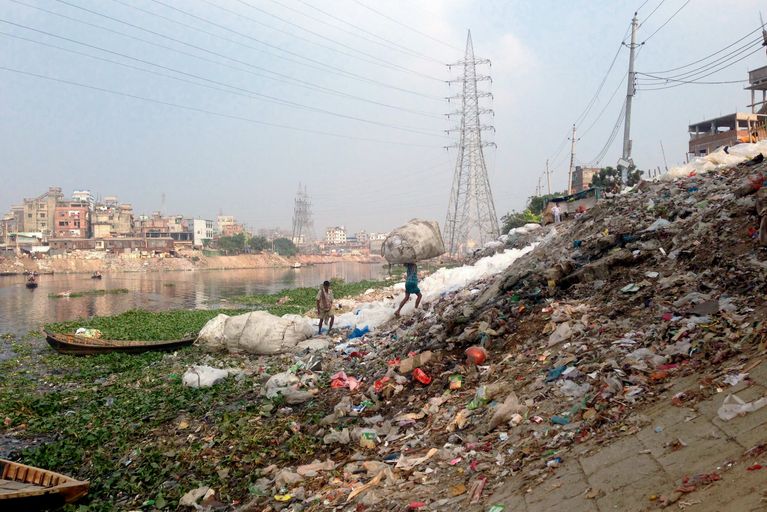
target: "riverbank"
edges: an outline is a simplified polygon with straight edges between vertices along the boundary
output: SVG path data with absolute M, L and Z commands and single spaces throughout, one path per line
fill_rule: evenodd
M 343 254 L 335 255 L 299 255 L 292 257 L 285 257 L 270 253 L 229 256 L 206 256 L 200 251 L 183 251 L 179 257 L 141 257 L 136 254 L 112 255 L 97 251 L 76 251 L 70 254 L 34 259 L 26 257 L 0 257 L 0 275 L 15 275 L 33 271 L 43 274 L 58 273 L 68 274 L 102 272 L 147 272 L 213 270 L 234 270 L 272 268 L 290 268 L 299 262 L 302 266 L 328 264 L 342 262 L 381 264 L 386 262 L 380 256 Z

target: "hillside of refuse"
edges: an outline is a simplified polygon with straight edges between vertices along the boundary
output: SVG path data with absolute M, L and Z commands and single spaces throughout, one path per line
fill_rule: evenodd
M 649 409 L 695 406 L 749 380 L 748 371 L 765 348 L 767 252 L 759 240 L 758 197 L 763 202 L 766 166 L 756 159 L 731 168 L 691 172 L 676 179 L 642 183 L 633 190 L 604 200 L 589 212 L 558 225 L 538 229 L 536 244 L 479 259 L 474 266 L 440 271 L 424 280 L 425 303 L 422 311 L 407 310 L 401 321 L 390 318 L 395 298 L 362 305 L 341 318 L 343 327 L 370 326 L 370 332 L 348 340 L 348 329 L 327 339 L 330 349 L 299 357 L 283 385 L 311 392 L 318 372 L 331 376 L 321 393 L 329 413 L 305 432 L 322 438 L 325 449 L 303 465 L 265 467 L 259 482 L 264 492 L 242 510 L 308 510 L 333 508 L 355 510 L 445 510 L 460 506 L 481 510 L 517 510 L 495 501 L 504 489 L 506 504 L 553 480 L 569 460 L 600 451 L 647 426 Z M 719 478 L 688 480 L 670 488 L 659 488 L 629 511 L 666 506 L 705 486 L 713 486 Z M 758 410 L 767 400 L 742 403 L 729 400 L 729 410 L 736 416 Z M 584 488 L 584 498 L 595 503 L 605 498 L 605 491 Z M 693 385 L 680 391 L 679 382 Z

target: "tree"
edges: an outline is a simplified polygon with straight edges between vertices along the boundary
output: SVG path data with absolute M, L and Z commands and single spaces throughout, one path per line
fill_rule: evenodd
M 621 187 L 621 182 L 622 178 L 620 170 L 609 166 L 602 169 L 592 177 L 591 186 L 601 188 L 608 192 L 619 192 Z M 640 181 L 643 172 L 632 165 L 628 168 L 627 185 L 632 186 L 636 184 Z
M 534 214 L 530 209 L 527 209 L 523 212 L 517 212 L 513 211 L 504 215 L 501 219 L 503 226 L 501 230 L 504 234 L 509 232 L 511 229 L 521 227 L 526 224 L 531 223 L 540 223 L 541 219 L 539 215 Z
M 231 236 L 223 236 L 219 238 L 217 244 L 219 249 L 228 254 L 238 254 L 243 252 L 245 247 L 245 235 L 242 233 Z
M 292 256 L 296 255 L 298 251 L 294 243 L 290 239 L 284 238 L 279 238 L 274 240 L 274 248 L 275 252 L 282 256 Z
M 251 250 L 255 252 L 260 252 L 265 250 L 269 247 L 269 243 L 265 237 L 261 236 L 255 236 L 250 238 L 247 243 Z

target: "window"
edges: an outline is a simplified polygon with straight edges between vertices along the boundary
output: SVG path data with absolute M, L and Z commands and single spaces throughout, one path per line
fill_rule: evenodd
M 61 227 L 63 227 L 67 225 L 67 222 L 65 221 L 60 221 L 58 225 Z

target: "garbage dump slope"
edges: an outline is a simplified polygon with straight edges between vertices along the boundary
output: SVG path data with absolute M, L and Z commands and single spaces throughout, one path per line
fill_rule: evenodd
M 650 510 L 673 504 L 697 504 L 695 510 L 723 510 L 723 504 L 743 500 L 742 510 L 758 509 L 762 495 L 752 488 L 765 451 L 767 407 L 763 408 L 767 371 L 762 362 L 765 346 L 767 254 L 758 241 L 754 189 L 764 181 L 765 165 L 748 164 L 664 182 L 643 182 L 632 192 L 607 199 L 583 216 L 556 226 L 535 248 L 514 261 L 505 271 L 433 298 L 420 312 L 385 322 L 364 337 L 341 343 L 321 356 L 322 370 L 336 375 L 323 397 L 332 412 L 306 433 L 323 438 L 327 451 L 316 456 L 329 470 L 292 467 L 266 468 L 263 482 L 270 482 L 269 496 L 257 498 L 244 509 L 260 510 L 266 504 L 278 509 L 447 510 L 460 506 L 467 510 Z M 488 357 L 478 365 L 468 364 L 463 352 L 470 346 L 484 346 Z

